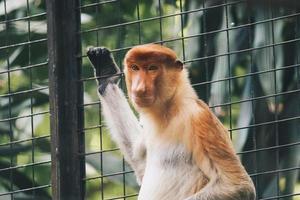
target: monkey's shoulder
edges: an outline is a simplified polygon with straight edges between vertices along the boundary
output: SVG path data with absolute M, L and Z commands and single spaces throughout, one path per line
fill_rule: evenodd
M 234 151 L 231 140 L 230 139 L 228 130 L 225 127 L 219 120 L 212 112 L 208 106 L 203 101 L 199 100 L 197 103 L 198 108 L 194 110 L 198 110 L 192 114 L 191 120 L 191 128 L 189 133 L 189 137 L 186 137 L 185 142 L 188 146 L 191 152 L 196 152 L 197 156 L 193 158 L 199 161 L 203 158 L 204 154 L 210 154 L 209 157 L 214 157 L 220 160 L 225 159 L 225 158 L 234 162 L 237 162 L 237 158 Z
M 222 129 L 219 131 L 226 131 L 226 130 L 223 125 L 216 116 L 215 116 L 206 103 L 201 100 L 197 100 L 196 103 L 197 107 L 192 115 L 191 119 L 192 123 L 194 126 L 193 128 L 197 130 L 202 130 L 204 131 L 211 130 Z
M 193 140 L 197 141 L 198 140 L 202 143 L 210 143 L 215 144 L 219 142 L 220 143 L 225 146 L 231 145 L 229 134 L 228 130 L 226 128 L 220 121 L 213 113 L 210 109 L 207 104 L 200 100 L 197 100 L 197 105 L 198 107 L 197 112 L 194 113 L 191 119 L 191 132 Z

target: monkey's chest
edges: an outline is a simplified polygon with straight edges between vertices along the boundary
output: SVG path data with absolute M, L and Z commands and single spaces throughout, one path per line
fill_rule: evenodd
M 186 151 L 184 147 L 180 145 L 176 146 L 164 145 L 153 145 L 147 149 L 147 157 L 145 173 L 143 179 L 139 197 L 139 200 L 156 200 L 158 199 L 163 200 L 176 199 L 181 200 L 185 198 L 193 193 L 192 188 L 194 188 L 203 177 L 203 175 L 199 168 L 194 165 L 190 154 Z
M 182 145 L 155 145 L 151 147 L 153 148 L 149 148 L 149 157 L 147 157 L 147 161 L 152 162 L 159 166 L 159 167 L 167 169 L 174 168 L 180 168 L 184 167 L 187 168 L 192 167 L 193 164 L 192 157 L 191 153 L 187 152 L 184 146 Z

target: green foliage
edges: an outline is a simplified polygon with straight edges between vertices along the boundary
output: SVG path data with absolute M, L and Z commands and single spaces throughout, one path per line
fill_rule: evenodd
M 81 1 L 82 79 L 93 77 L 93 71 L 86 57 L 86 49 L 90 46 L 105 46 L 115 50 L 114 55 L 118 64 L 122 66 L 122 60 L 127 48 L 141 43 L 156 42 L 167 40 L 166 45 L 176 50 L 181 59 L 185 59 L 190 70 L 191 79 L 200 97 L 215 107 L 213 110 L 219 115 L 227 126 L 234 129 L 278 119 L 299 116 L 299 95 L 280 95 L 275 98 L 273 94 L 299 89 L 300 67 L 288 67 L 299 63 L 299 44 L 294 42 L 280 43 L 299 38 L 299 16 L 260 23 L 256 22 L 299 12 L 296 8 L 273 8 L 272 13 L 269 6 L 248 8 L 245 3 L 232 4 L 226 7 L 219 5 L 222 1 L 180 1 L 162 0 L 160 5 L 155 1 L 150 0 L 128 1 L 113 1 L 92 6 L 88 5 L 99 2 L 94 0 Z M 35 198 L 40 199 L 51 199 L 50 178 L 50 139 L 47 52 L 45 0 L 0 0 L 0 158 L 0 193 L 33 187 L 46 186 L 41 190 L 20 192 L 14 195 L 15 199 Z M 94 80 L 86 80 L 84 84 L 84 101 L 89 104 L 84 107 L 85 122 L 85 144 L 87 153 L 91 152 L 104 151 L 101 155 L 93 154 L 86 156 L 86 199 L 112 198 L 118 196 L 135 194 L 139 189 L 129 167 L 125 165 L 119 151 L 109 151 L 116 148 L 103 124 Z M 272 126 L 260 126 L 256 129 L 248 128 L 239 129 L 231 133 L 238 151 L 250 150 L 295 142 L 299 142 L 299 121 L 295 120 Z M 257 170 L 266 171 L 278 169 L 274 162 L 278 153 L 281 168 L 299 167 L 299 145 L 292 148 L 272 152 L 243 155 L 242 159 L 248 171 L 255 174 Z M 293 193 L 299 169 L 288 173 L 281 173 L 279 189 L 273 176 L 263 176 L 256 179 L 259 197 L 276 196 L 278 188 L 281 194 Z M 174 15 L 182 11 L 191 11 L 212 6 L 214 8 Z M 272 97 L 254 101 L 245 101 L 253 98 L 258 98 L 267 95 Z M 129 172 L 124 175 L 106 176 L 124 171 Z M 12 166 L 21 166 L 10 170 L 3 170 Z M 221 104 L 237 102 L 229 106 Z M 244 26 L 249 23 L 257 23 L 256 25 Z M 160 19 L 159 15 L 170 15 Z M 283 104 L 283 109 L 279 110 L 279 104 Z M 272 47 L 273 42 L 279 44 Z M 239 54 L 234 51 L 244 51 Z M 43 164 L 31 165 L 39 162 Z M 277 136 L 279 141 L 274 141 Z M 255 50 L 250 48 L 260 48 Z

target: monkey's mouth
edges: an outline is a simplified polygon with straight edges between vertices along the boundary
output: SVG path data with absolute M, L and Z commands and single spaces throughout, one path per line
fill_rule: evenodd
M 147 107 L 151 106 L 154 102 L 155 98 L 152 96 L 144 96 L 140 97 L 138 96 L 132 95 L 132 99 L 137 106 L 142 107 Z

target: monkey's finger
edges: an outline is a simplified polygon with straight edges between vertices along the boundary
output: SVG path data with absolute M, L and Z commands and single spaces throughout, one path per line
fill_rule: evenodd
M 110 50 L 104 47 L 92 47 L 88 49 L 87 54 L 87 55 L 93 66 L 95 70 L 95 73 L 97 77 L 103 76 L 106 77 L 114 75 L 120 72 L 120 70 L 118 66 L 115 63 L 113 56 L 110 51 Z

